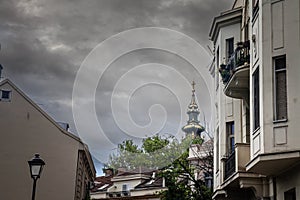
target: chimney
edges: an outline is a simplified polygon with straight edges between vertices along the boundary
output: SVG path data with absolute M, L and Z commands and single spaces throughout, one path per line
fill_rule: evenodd
M 69 130 L 69 124 L 64 122 L 57 122 L 61 128 L 62 128 L 67 131 Z
M 117 169 L 117 173 L 119 174 L 123 173 L 127 171 L 126 168 L 121 167 Z
M 114 172 L 113 168 L 103 168 L 103 171 L 106 177 L 111 176 L 113 176 L 113 170 Z

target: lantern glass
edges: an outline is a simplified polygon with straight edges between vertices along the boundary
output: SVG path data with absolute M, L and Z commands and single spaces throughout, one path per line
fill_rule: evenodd
M 31 172 L 32 176 L 39 176 L 40 174 L 41 166 L 39 165 L 32 165 L 31 168 Z

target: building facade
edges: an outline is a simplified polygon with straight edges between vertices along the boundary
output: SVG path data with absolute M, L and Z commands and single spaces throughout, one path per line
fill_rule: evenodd
M 91 199 L 100 200 L 107 200 L 122 199 L 129 200 L 133 199 L 150 200 L 160 200 L 160 192 L 167 189 L 165 185 L 165 181 L 163 177 L 158 177 L 157 175 L 158 171 L 144 171 L 140 169 L 136 171 L 130 171 L 122 169 L 119 169 L 117 174 L 113 176 L 113 173 L 106 173 L 105 176 L 97 177 L 95 181 L 95 186 L 91 194 Z
M 89 182 L 93 181 L 95 174 L 95 170 L 92 159 L 87 146 L 77 137 L 69 132 L 57 123 L 46 113 L 40 108 L 16 86 L 10 80 L 5 80 L 0 83 L 0 125 L 1 129 L 0 152 L 0 175 L 2 183 L 0 189 L 1 199 L 30 199 L 32 190 L 32 182 L 27 161 L 31 159 L 35 153 L 39 153 L 46 164 L 43 169 L 41 177 L 37 182 L 36 199 L 53 200 L 53 199 L 62 200 L 70 199 L 79 200 L 87 199 L 89 191 Z
M 293 200 L 300 197 L 300 138 L 298 134 L 300 119 L 300 105 L 298 101 L 300 96 L 299 81 L 300 70 L 299 66 L 300 60 L 300 2 L 291 0 L 236 0 L 231 10 L 222 13 L 214 19 L 210 32 L 210 37 L 214 46 L 214 62 L 210 69 L 215 81 L 215 125 L 214 192 L 214 199 L 272 199 Z

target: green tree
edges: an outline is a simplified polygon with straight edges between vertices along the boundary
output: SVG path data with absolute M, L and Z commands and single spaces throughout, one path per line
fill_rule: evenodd
M 194 171 L 196 168 L 200 169 L 204 173 L 206 173 L 212 176 L 213 164 L 211 161 L 213 157 L 213 153 L 212 144 L 214 143 L 210 143 L 209 146 L 205 146 L 205 150 L 209 151 L 202 151 L 206 154 L 198 158 L 203 165 L 191 165 L 188 160 L 189 152 L 187 151 L 184 153 L 170 165 L 165 167 L 159 175 L 165 178 L 168 190 L 161 192 L 161 199 L 164 200 L 172 199 L 177 200 L 207 200 L 211 199 L 212 195 L 212 188 L 207 188 L 203 180 L 199 180 L 195 179 L 194 175 Z M 198 144 L 202 145 L 202 140 L 197 138 L 191 143 Z
M 212 192 L 211 189 L 207 188 L 202 180 L 196 180 L 194 176 L 194 170 L 199 169 L 204 173 L 209 173 L 212 177 L 213 159 L 213 153 L 212 144 L 207 146 L 202 145 L 203 141 L 201 138 L 195 138 L 187 137 L 180 142 L 173 137 L 164 138 L 158 135 L 154 135 L 143 140 L 140 147 L 131 140 L 127 140 L 118 145 L 118 153 L 110 155 L 109 161 L 106 166 L 116 169 L 120 168 L 120 167 L 132 170 L 141 167 L 152 169 L 159 169 L 159 175 L 165 178 L 167 190 L 160 193 L 162 200 L 188 200 L 192 199 L 197 200 L 206 200 L 211 199 Z M 203 154 L 197 158 L 200 160 L 201 165 L 193 165 L 188 161 L 189 151 L 189 146 L 192 144 L 196 144 L 204 148 Z
M 187 141 L 179 143 L 178 140 L 171 136 L 166 138 L 164 138 L 158 134 L 151 137 L 144 139 L 140 147 L 131 140 L 126 140 L 118 145 L 118 152 L 109 156 L 109 160 L 106 166 L 116 169 L 121 168 L 126 168 L 132 170 L 141 167 L 152 169 L 160 169 L 164 167 L 180 156 L 188 147 L 190 143 Z

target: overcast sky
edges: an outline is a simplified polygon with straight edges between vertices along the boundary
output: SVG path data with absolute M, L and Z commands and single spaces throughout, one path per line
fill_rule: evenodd
M 185 111 L 190 99 L 191 93 L 189 83 L 195 79 L 197 96 L 200 107 L 202 123 L 210 121 L 210 99 L 205 81 L 197 67 L 207 70 L 208 58 L 203 60 L 203 66 L 195 66 L 178 53 L 184 47 L 186 52 L 192 55 L 195 47 L 187 42 L 189 37 L 197 42 L 207 50 L 206 46 L 211 44 L 207 37 L 213 17 L 230 8 L 234 0 L 59 0 L 0 0 L 0 41 L 2 48 L 0 54 L 0 62 L 4 67 L 3 75 L 11 80 L 18 86 L 57 121 L 69 122 L 73 133 L 82 137 L 89 146 L 92 152 L 101 162 L 105 162 L 105 156 L 122 140 L 130 138 L 142 138 L 158 132 L 172 134 L 177 134 L 186 121 Z M 94 103 L 99 125 L 90 125 L 91 120 L 83 113 L 82 120 L 87 127 L 87 132 L 94 132 L 85 138 L 85 133 L 79 133 L 74 122 L 72 110 L 72 94 L 74 83 L 78 70 L 90 59 L 97 63 L 102 56 L 128 46 L 133 43 L 118 33 L 142 27 L 158 27 L 168 29 L 165 33 L 170 35 L 166 39 L 163 33 L 158 33 L 162 38 L 147 30 L 142 34 L 133 31 L 137 47 L 143 46 L 141 41 L 148 39 L 148 44 L 153 40 L 153 48 L 142 48 L 122 54 L 118 54 L 107 66 L 94 66 L 101 68 L 101 75 L 95 83 L 95 90 Z M 80 85 L 84 92 L 89 85 L 90 78 L 85 74 L 86 83 Z M 103 48 L 102 42 L 113 37 L 117 42 L 112 42 Z M 93 101 L 86 97 L 83 92 L 80 101 L 86 104 Z M 101 49 L 93 56 L 90 52 L 99 45 Z M 180 36 L 168 30 L 177 31 L 185 35 Z M 178 52 L 169 52 L 170 48 L 177 48 Z M 96 144 L 91 142 L 93 137 L 97 137 Z

